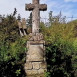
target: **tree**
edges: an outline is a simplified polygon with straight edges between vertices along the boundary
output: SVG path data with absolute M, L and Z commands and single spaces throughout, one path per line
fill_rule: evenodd
M 52 21 L 52 15 L 53 11 L 50 11 L 49 14 L 49 22 L 52 24 L 53 19 Z
M 32 13 L 31 11 L 29 18 L 27 19 L 28 27 L 29 25 L 32 29 Z
M 2 77 L 6 76 L 4 77 L 24 77 L 25 75 L 24 74 L 23 65 L 25 61 L 25 56 L 26 46 L 25 48 L 26 44 L 26 40 L 27 40 L 25 37 L 21 38 L 19 34 L 19 30 L 16 17 L 15 18 L 15 13 L 14 15 L 12 14 L 8 15 L 6 17 L 2 17 L 3 19 L 1 23 L 0 24 L 0 76 Z

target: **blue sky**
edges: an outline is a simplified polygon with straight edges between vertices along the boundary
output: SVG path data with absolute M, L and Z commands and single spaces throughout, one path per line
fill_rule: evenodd
M 40 0 L 41 5 L 42 3 L 45 4 L 43 3 L 47 4 L 48 8 L 48 10 L 44 12 L 41 12 L 41 17 L 44 17 L 42 18 L 48 17 L 48 15 L 49 11 L 53 11 L 53 16 L 58 15 L 61 10 L 62 12 L 62 14 L 63 16 L 72 17 L 72 15 L 75 17 L 77 17 L 77 0 Z M 5 15 L 9 14 L 13 12 L 14 8 L 18 8 L 17 9 L 19 15 L 20 12 L 21 16 L 22 17 L 28 18 L 30 13 L 31 12 L 25 11 L 25 4 L 30 3 L 33 1 L 31 0 L 0 0 L 0 14 L 5 14 Z

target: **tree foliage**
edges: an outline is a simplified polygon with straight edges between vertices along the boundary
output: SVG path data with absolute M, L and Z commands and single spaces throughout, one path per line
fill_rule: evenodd
M 1 23 L 0 24 L 0 76 L 3 77 L 24 77 L 25 75 L 24 74 L 23 65 L 25 61 L 26 56 L 25 55 L 26 50 L 27 52 L 26 45 L 27 37 L 23 37 L 21 38 L 19 34 L 19 30 L 16 17 L 15 16 L 16 12 L 16 8 L 14 12 L 14 13 L 10 15 L 5 16 L 7 17 L 1 17 L 3 18 Z
M 46 73 L 46 77 L 75 77 L 77 76 L 76 72 L 77 74 L 77 56 L 76 58 L 77 54 L 77 41 L 76 30 L 77 20 L 73 21 L 72 21 L 68 23 L 63 24 L 61 23 L 57 23 L 56 25 L 55 21 L 52 25 L 53 26 L 47 27 L 45 27 L 43 23 L 40 24 L 41 32 L 43 33 L 45 41 L 46 41 L 46 50 L 47 66 L 48 72 Z

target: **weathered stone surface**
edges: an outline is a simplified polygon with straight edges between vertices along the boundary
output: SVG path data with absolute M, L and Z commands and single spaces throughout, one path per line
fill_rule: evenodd
M 46 62 L 41 62 L 40 64 L 40 68 L 45 69 L 47 68 L 47 66 Z
M 27 44 L 28 52 L 27 50 L 26 62 L 28 62 L 32 63 L 31 67 L 32 65 L 32 69 L 28 70 L 25 70 L 28 76 L 33 75 L 31 76 L 40 77 L 42 76 L 38 76 L 41 74 L 45 74 L 44 73 L 46 70 L 46 65 L 44 57 L 45 58 L 44 44 L 46 42 L 42 41 L 28 41 Z M 35 74 L 40 74 L 38 75 L 37 75 Z M 27 68 L 29 65 L 28 63 L 28 65 Z M 36 75 L 37 76 L 35 76 L 35 75 Z
M 36 70 L 40 69 L 40 63 L 38 62 L 33 62 L 32 65 L 33 65 L 33 69 L 37 69 Z
M 32 69 L 30 70 L 26 70 L 26 74 L 27 73 L 31 75 L 31 74 L 35 74 L 31 76 L 33 76 L 37 73 L 38 74 L 44 74 L 44 73 L 46 70 L 45 55 L 45 53 L 44 49 L 45 51 L 44 44 L 46 42 L 42 41 L 28 41 L 27 44 L 28 52 L 27 50 L 26 62 L 31 62 L 32 64 Z M 35 71 L 36 69 L 36 73 Z M 32 72 L 31 73 L 31 71 L 32 71 Z M 28 72 L 29 72 L 30 73 L 28 73 Z M 36 77 L 37 77 L 37 76 L 36 75 Z
M 26 62 L 30 62 L 29 61 L 31 58 L 30 54 L 29 56 L 27 52 L 26 58 Z
M 27 75 L 31 76 L 29 75 L 34 75 L 38 74 L 38 71 L 33 69 L 34 70 L 26 70 L 26 75 L 29 76 Z
M 30 33 L 29 36 L 30 37 L 29 40 L 32 41 L 42 41 L 43 39 L 43 34 L 41 33 Z
M 34 45 L 42 44 L 44 48 L 45 42 L 46 41 L 42 40 L 40 41 L 27 41 L 28 48 L 30 43 L 31 44 L 33 45 L 36 44 Z
M 37 74 L 37 75 L 25 76 L 28 77 L 45 77 L 45 75 L 43 74 Z
M 47 10 L 47 5 L 45 4 L 39 4 L 39 0 L 32 0 L 32 3 L 34 4 L 26 4 L 26 10 L 32 11 L 32 33 L 39 33 L 39 29 L 40 21 L 40 11 L 44 11 Z
M 22 18 L 22 25 L 23 29 L 26 29 L 27 28 L 26 23 L 26 19 L 24 18 Z
M 38 72 L 40 74 L 44 74 L 46 71 L 46 69 L 39 69 Z
M 27 56 L 26 60 L 29 61 L 44 61 L 44 48 L 43 44 L 37 43 L 30 43 L 30 41 L 28 41 L 28 47 L 27 45 L 28 49 Z
M 32 63 L 31 62 L 27 62 L 27 64 L 26 62 L 24 66 L 25 70 L 30 70 L 34 67 L 32 67 Z
M 33 5 L 35 4 L 26 4 L 26 8 L 24 9 L 31 11 L 33 10 L 35 6 Z
M 25 31 L 27 27 L 26 25 L 26 21 L 25 18 L 22 18 L 22 23 L 19 19 L 18 22 L 18 24 L 21 37 L 25 35 L 26 35 L 26 31 Z
M 42 4 L 38 7 L 41 9 L 38 10 L 43 11 L 41 10 L 46 11 L 47 9 L 47 5 L 46 4 Z
M 19 28 L 22 28 L 22 24 L 21 21 L 18 21 L 18 24 Z

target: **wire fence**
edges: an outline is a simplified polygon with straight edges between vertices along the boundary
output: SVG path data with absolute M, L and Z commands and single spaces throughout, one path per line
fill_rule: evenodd
M 59 22 L 62 23 L 67 23 L 73 21 L 73 20 L 77 20 L 77 17 L 72 17 L 74 16 L 70 17 L 65 17 L 64 19 L 62 18 L 59 19 Z M 48 27 L 51 26 L 53 21 L 51 21 L 50 23 L 49 18 L 40 18 L 40 22 L 43 22 L 45 25 L 46 26 Z
M 69 22 L 75 20 L 77 20 L 77 17 L 65 17 L 65 22 Z M 40 18 L 40 21 L 45 22 L 43 23 L 49 22 L 49 18 Z M 61 21 L 63 18 L 60 18 Z

